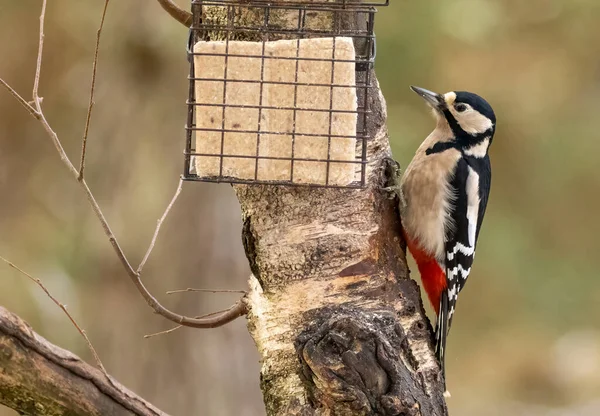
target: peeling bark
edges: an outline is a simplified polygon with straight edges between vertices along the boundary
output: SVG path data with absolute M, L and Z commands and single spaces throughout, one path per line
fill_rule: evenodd
M 144 416 L 167 416 L 167 415 L 114 380 L 108 379 L 103 373 L 87 364 L 75 355 L 52 344 L 37 334 L 19 317 L 0 307 L 0 403 L 13 409 L 23 415 L 42 416 L 68 415 L 73 416 L 137 415 Z

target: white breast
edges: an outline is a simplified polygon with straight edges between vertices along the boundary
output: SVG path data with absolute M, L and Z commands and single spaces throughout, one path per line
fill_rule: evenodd
M 407 168 L 401 180 L 403 200 L 401 205 L 403 226 L 409 238 L 416 242 L 424 251 L 435 257 L 440 264 L 444 265 L 445 251 L 445 243 L 444 239 L 447 228 L 454 226 L 450 216 L 454 197 L 450 184 L 458 159 L 462 156 L 457 149 L 449 149 L 442 152 L 429 155 L 425 154 L 425 150 L 440 139 L 439 132 L 434 131 L 424 142 Z

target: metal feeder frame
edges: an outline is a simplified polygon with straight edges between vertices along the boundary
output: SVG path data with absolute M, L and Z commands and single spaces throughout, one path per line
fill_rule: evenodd
M 324 1 L 298 0 L 274 4 L 267 0 L 191 0 L 192 13 L 204 13 L 206 6 L 221 7 L 227 10 L 227 21 L 221 24 L 203 22 L 190 27 L 187 51 L 190 67 L 189 78 L 189 89 L 184 170 L 182 178 L 187 181 L 194 181 L 239 184 L 259 184 L 337 188 L 363 188 L 366 182 L 367 142 L 370 138 L 367 131 L 369 109 L 368 91 L 372 86 L 372 69 L 375 61 L 376 49 L 374 22 L 377 6 L 389 6 L 389 0 L 369 1 L 354 0 Z M 332 62 L 332 84 L 322 84 L 252 80 L 242 80 L 249 83 L 260 83 L 260 104 L 262 100 L 262 84 L 277 84 L 299 86 L 331 86 L 330 97 L 334 88 L 355 88 L 358 101 L 357 111 L 334 110 L 331 97 L 329 109 L 307 109 L 292 107 L 267 107 L 260 105 L 235 105 L 217 104 L 195 103 L 195 81 L 222 81 L 226 92 L 227 83 L 242 81 L 225 79 L 195 78 L 194 59 L 193 45 L 200 40 L 208 40 L 211 32 L 220 34 L 226 42 L 225 63 L 226 69 L 228 56 L 255 58 L 261 58 L 263 67 L 265 59 L 291 59 L 296 61 L 295 79 L 298 79 L 298 61 L 306 60 Z M 255 130 L 225 130 L 225 107 L 257 108 L 259 112 L 264 109 L 294 110 L 294 121 L 298 111 L 328 112 L 330 121 L 334 113 L 357 113 L 357 128 L 355 136 L 331 135 L 331 123 L 328 134 L 295 133 L 295 124 L 293 133 L 261 131 L 260 126 Z M 333 44 L 333 56 L 329 59 L 293 57 L 289 58 L 265 56 L 264 52 L 260 55 L 228 55 L 228 41 L 243 38 L 240 34 L 259 35 L 263 42 L 284 39 L 297 39 L 299 44 L 299 39 L 331 37 L 349 37 L 353 39 L 356 50 L 355 61 L 334 60 L 335 52 L 335 40 Z M 329 149 L 332 137 L 356 138 L 356 160 L 332 160 L 329 156 L 325 159 L 311 159 L 294 157 L 295 136 L 310 136 L 327 137 Z M 355 13 L 365 17 L 367 27 L 349 30 L 340 28 L 340 17 L 333 14 L 334 30 L 323 30 L 306 27 L 307 16 L 314 12 L 345 13 Z M 250 133 L 258 135 L 256 155 L 230 155 L 223 152 L 225 133 Z M 325 184 L 294 182 L 293 169 L 294 161 L 325 162 L 327 170 Z M 292 137 L 292 151 L 290 157 L 259 156 L 260 135 L 288 135 Z M 290 179 L 284 181 L 258 180 L 258 162 L 262 159 L 291 161 Z M 248 158 L 255 159 L 254 179 L 242 179 L 223 175 L 223 158 Z M 195 106 L 223 106 L 223 126 L 219 129 L 198 128 L 195 122 Z M 217 131 L 221 133 L 221 152 L 217 154 L 196 153 L 194 137 L 196 131 Z M 347 185 L 337 185 L 329 184 L 330 163 L 352 164 L 357 167 L 355 179 L 360 169 L 360 178 Z M 192 156 L 219 157 L 219 176 L 200 176 L 190 172 Z M 334 62 L 355 62 L 356 80 L 355 85 L 333 85 Z M 270 21 L 271 10 L 298 12 L 297 25 L 293 28 L 276 27 Z M 251 26 L 237 26 L 236 17 L 241 9 L 250 9 L 264 16 L 262 23 Z

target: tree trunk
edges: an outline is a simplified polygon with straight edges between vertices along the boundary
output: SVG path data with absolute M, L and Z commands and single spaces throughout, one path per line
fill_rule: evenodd
M 369 137 L 368 154 L 367 187 L 363 190 L 253 185 L 234 185 L 242 209 L 244 225 L 242 234 L 245 250 L 253 273 L 250 282 L 248 326 L 262 359 L 261 386 L 268 415 L 403 415 L 442 416 L 447 414 L 439 367 L 432 351 L 431 328 L 423 309 L 417 284 L 409 279 L 396 201 L 389 199 L 381 189 L 385 184 L 386 158 L 391 155 L 385 122 L 386 118 L 385 102 L 378 86 L 368 89 L 371 110 L 367 125 Z M 204 21 L 226 22 L 225 7 L 205 11 Z M 349 26 L 357 22 L 333 22 L 330 13 L 317 20 L 321 29 L 330 29 L 334 23 Z M 249 13 L 239 18 L 247 25 L 261 26 L 262 16 Z M 209 32 L 204 34 L 204 40 L 221 40 L 225 33 Z M 197 9 L 193 20 L 197 26 L 201 22 L 201 15 Z M 243 38 L 232 36 L 233 40 L 254 40 L 246 33 Z M 286 19 L 283 14 L 271 18 Z
M 375 87 L 370 98 L 373 111 L 370 124 L 374 138 L 369 145 L 368 188 L 361 190 L 299 188 L 263 186 L 235 186 L 242 207 L 244 223 L 243 240 L 253 274 L 250 281 L 248 326 L 262 359 L 261 383 L 268 415 L 310 414 L 357 415 L 447 415 L 438 365 L 431 347 L 431 327 L 425 315 L 416 283 L 409 279 L 396 201 L 390 200 L 379 188 L 384 185 L 384 158 L 390 155 L 389 144 L 384 122 L 386 117 L 383 97 Z

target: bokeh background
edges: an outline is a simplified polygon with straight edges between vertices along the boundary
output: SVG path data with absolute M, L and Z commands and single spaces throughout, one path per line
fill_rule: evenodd
M 599 266 L 600 143 L 598 117 L 600 110 L 600 3 L 596 0 L 391 0 L 391 6 L 380 10 L 376 26 L 378 39 L 377 72 L 388 105 L 390 133 L 394 155 L 405 167 L 420 142 L 434 126 L 427 108 L 407 87 L 412 84 L 438 91 L 469 90 L 486 97 L 497 111 L 498 129 L 491 152 L 494 169 L 493 189 L 472 278 L 461 298 L 449 343 L 448 380 L 452 395 L 448 402 L 452 415 L 511 415 L 590 416 L 600 414 L 600 281 Z M 109 371 L 130 388 L 172 415 L 264 415 L 258 375 L 258 357 L 243 320 L 211 331 L 185 329 L 145 340 L 143 335 L 170 328 L 170 324 L 151 312 L 126 277 L 79 188 L 65 170 L 43 129 L 4 90 L 0 92 L 0 253 L 40 278 L 84 326 Z M 111 1 L 103 35 L 94 115 L 89 138 L 88 181 L 129 258 L 136 264 L 142 257 L 158 219 L 174 192 L 181 169 L 187 87 L 186 30 L 163 13 L 156 2 L 145 0 Z M 164 294 L 166 290 L 189 287 L 244 289 L 249 271 L 240 240 L 240 211 L 229 185 L 188 184 L 165 225 L 143 279 L 166 306 L 191 316 L 229 306 L 236 295 Z M 46 114 L 72 159 L 78 159 L 87 103 L 94 41 L 103 1 L 56 0 L 49 3 L 41 90 Z M 29 98 L 34 73 L 39 0 L 0 0 L 0 76 Z M 91 361 L 87 347 L 63 314 L 33 283 L 0 263 L 0 304 L 23 317 L 43 336 Z M 14 411 L 0 408 L 0 415 L 14 415 Z

